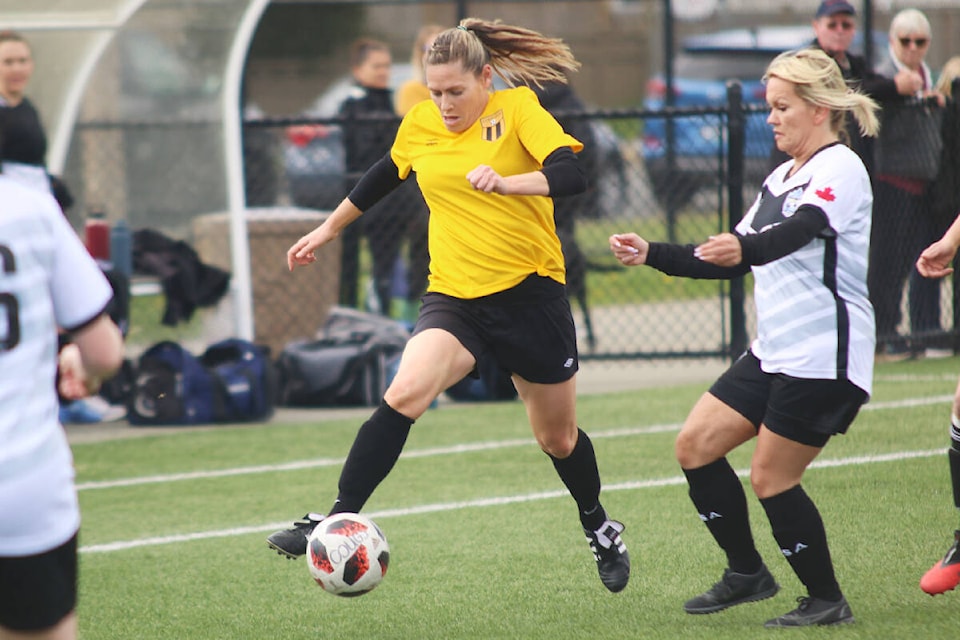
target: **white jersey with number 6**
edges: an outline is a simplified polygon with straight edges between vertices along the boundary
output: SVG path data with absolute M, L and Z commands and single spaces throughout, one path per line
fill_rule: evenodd
M 83 327 L 102 313 L 112 297 L 111 287 L 50 195 L 23 186 L 0 174 L 0 362 L 0 556 L 25 556 L 44 552 L 63 544 L 78 530 L 80 518 L 75 489 L 71 452 L 58 417 L 58 401 L 55 385 L 57 361 L 58 327 L 69 330 Z

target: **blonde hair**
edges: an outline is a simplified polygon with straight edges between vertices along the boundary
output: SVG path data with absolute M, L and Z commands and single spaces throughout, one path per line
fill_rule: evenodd
M 561 39 L 548 37 L 530 29 L 503 24 L 500 20 L 488 21 L 477 18 L 465 18 L 456 28 L 448 29 L 438 35 L 425 60 L 426 65 L 459 62 L 465 72 L 471 72 L 478 76 L 486 64 L 490 64 L 496 74 L 511 86 L 533 84 L 542 87 L 544 83 L 567 83 L 565 72 L 578 70 L 580 66 L 569 48 Z
M 418 32 L 412 48 L 411 57 L 410 61 L 414 72 L 414 77 L 423 80 L 424 78 L 424 67 L 423 60 L 427 51 L 426 46 L 433 39 L 447 28 L 437 24 L 429 24 L 421 27 Z
M 955 98 L 952 94 L 952 87 L 954 80 L 960 78 L 960 56 L 953 56 L 943 66 L 936 88 L 939 91 L 949 98 Z M 960 99 L 960 95 L 955 97 Z
M 780 54 L 770 63 L 763 78 L 764 82 L 773 76 L 794 84 L 797 95 L 807 104 L 830 109 L 830 129 L 847 142 L 845 127 L 847 113 L 851 113 L 855 119 L 862 135 L 876 136 L 879 131 L 878 104 L 872 99 L 847 85 L 836 62 L 820 49 L 807 48 Z

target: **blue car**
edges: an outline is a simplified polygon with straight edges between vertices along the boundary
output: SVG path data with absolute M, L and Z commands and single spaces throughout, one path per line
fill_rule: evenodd
M 709 107 L 726 105 L 727 81 L 736 79 L 741 82 L 744 102 L 750 105 L 765 105 L 765 87 L 760 80 L 768 64 L 779 53 L 808 46 L 814 39 L 812 26 L 772 26 L 727 30 L 685 38 L 674 63 L 674 107 Z M 656 199 L 662 204 L 681 208 L 702 188 L 716 189 L 719 185 L 718 157 L 725 152 L 724 127 L 720 116 L 680 116 L 673 119 L 674 163 L 672 171 L 667 167 L 667 120 L 660 118 L 649 118 L 645 124 L 641 148 Z M 764 106 L 748 112 L 746 127 L 745 181 L 751 188 L 759 186 L 769 171 L 769 158 L 773 143 L 772 130 L 766 122 L 768 111 Z M 664 109 L 666 87 L 663 76 L 658 74 L 648 82 L 644 108 L 652 110 Z M 875 61 L 887 52 L 887 35 L 875 30 L 873 49 Z M 851 48 L 855 54 L 862 50 L 862 39 L 859 33 Z

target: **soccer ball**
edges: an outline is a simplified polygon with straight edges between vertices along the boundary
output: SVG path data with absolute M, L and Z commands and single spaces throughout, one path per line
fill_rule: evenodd
M 320 522 L 308 538 L 306 557 L 310 573 L 319 586 L 329 593 L 347 597 L 362 595 L 372 590 L 382 581 L 389 563 L 389 545 L 382 531 L 372 520 L 355 513 L 339 513 L 330 516 Z

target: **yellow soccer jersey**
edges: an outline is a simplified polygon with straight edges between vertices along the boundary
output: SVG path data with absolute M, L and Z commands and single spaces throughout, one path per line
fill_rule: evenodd
M 565 132 L 549 112 L 542 108 L 530 88 L 522 87 L 494 92 L 480 118 L 463 133 L 451 133 L 444 126 L 436 105 L 431 101 L 417 104 L 403 119 L 391 153 L 403 179 L 413 170 L 429 209 L 430 280 L 428 290 L 468 300 L 509 289 L 533 273 L 565 283 L 564 261 L 554 224 L 552 199 L 544 196 L 504 196 L 474 190 L 465 176 L 478 165 L 488 165 L 504 177 L 540 170 L 544 159 L 556 149 L 567 146 L 579 153 L 583 145 Z

